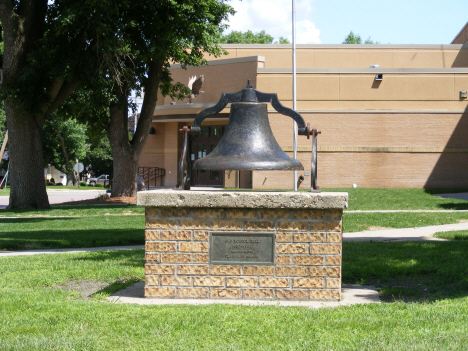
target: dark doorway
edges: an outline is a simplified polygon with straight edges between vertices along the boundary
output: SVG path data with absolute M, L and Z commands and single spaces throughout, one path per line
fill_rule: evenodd
M 205 127 L 201 127 L 201 134 L 193 138 L 191 144 L 191 160 L 192 166 L 195 161 L 209 154 L 216 146 L 219 142 L 224 132 L 224 126 L 207 126 Z M 193 170 L 192 168 L 191 185 L 224 186 L 224 171 L 220 170 Z

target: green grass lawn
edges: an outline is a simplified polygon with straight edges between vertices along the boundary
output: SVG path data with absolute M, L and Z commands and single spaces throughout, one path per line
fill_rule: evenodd
M 349 193 L 349 206 L 348 210 L 455 210 L 468 209 L 468 201 L 446 198 L 435 196 L 432 194 L 468 192 L 468 189 L 406 189 L 390 188 L 386 189 L 382 188 L 335 188 L 333 189 L 324 189 L 324 191 L 344 191 Z
M 51 210 L 28 210 L 20 209 L 10 210 L 0 209 L 0 221 L 2 217 L 49 217 L 72 216 L 79 216 L 86 217 L 93 216 L 116 215 L 131 215 L 144 214 L 145 210 L 143 206 L 128 205 L 102 204 L 104 205 L 82 205 L 78 206 L 60 205 L 53 205 Z
M 349 206 L 348 210 L 455 210 L 468 209 L 468 201 L 453 199 L 446 199 L 435 196 L 433 194 L 453 193 L 468 192 L 468 189 L 446 189 L 386 188 L 325 188 L 321 191 L 328 192 L 348 192 L 349 196 Z M 236 190 L 251 191 L 255 189 L 240 189 L 228 188 L 228 190 Z M 270 191 L 293 191 L 290 189 L 285 189 L 281 190 L 273 189 Z M 300 191 L 308 192 L 310 189 L 300 189 Z
M 144 215 L 124 215 L 120 216 L 110 215 L 102 215 L 91 217 L 76 217 L 54 218 L 41 217 L 37 218 L 6 218 L 0 219 L 0 249 L 12 250 L 52 248 L 96 247 L 101 246 L 127 245 L 144 244 Z
M 456 240 L 468 240 L 468 230 L 462 230 L 458 231 L 453 231 L 436 233 L 434 236 L 438 238 Z
M 468 241 L 432 241 L 428 242 L 343 242 L 343 282 L 349 284 L 377 285 L 384 300 L 389 301 L 399 300 L 410 301 L 430 301 L 451 298 L 456 298 L 468 296 Z
M 143 244 L 144 212 L 144 207 L 132 205 L 109 205 L 96 206 L 53 206 L 51 210 L 0 210 L 0 248 L 8 249 L 45 248 L 114 245 Z M 399 209 L 424 210 L 463 209 L 468 207 L 468 201 L 441 198 L 433 196 L 428 192 L 422 189 L 351 189 L 332 189 L 349 191 L 349 210 L 394 210 Z M 433 213 L 416 212 L 388 213 L 352 213 L 345 211 L 343 219 L 344 232 L 353 232 L 372 229 L 385 228 L 402 228 L 455 223 L 468 220 L 468 212 L 455 212 Z M 72 217 L 74 216 L 82 218 L 56 218 L 52 219 L 46 217 Z M 1 217 L 18 217 L 17 221 Z M 124 219 L 117 219 L 120 215 Z M 443 191 L 433 190 L 438 193 Z
M 10 187 L 8 186 L 4 187 L 6 188 L 0 189 L 0 196 L 9 196 L 10 194 Z
M 391 213 L 348 213 L 344 212 L 343 217 L 343 232 L 354 232 L 374 229 L 397 228 L 406 228 L 458 223 L 462 221 L 468 221 L 468 212 L 461 212 L 435 213 L 413 212 L 409 213 L 405 212 Z
M 468 350 L 468 331 L 467 262 L 466 255 L 468 243 L 435 242 L 431 243 L 344 243 L 343 278 L 346 283 L 375 283 L 386 295 L 389 290 L 399 299 L 409 298 L 413 303 L 396 302 L 314 310 L 297 307 L 210 305 L 192 306 L 143 306 L 111 303 L 102 299 L 118 288 L 143 278 L 144 250 L 137 250 L 0 258 L 0 350 L 239 350 Z M 98 293 L 86 299 L 80 289 L 72 286 L 99 285 Z M 411 287 L 419 284 L 429 292 L 415 294 L 413 290 L 404 288 L 404 282 L 411 282 Z
M 468 201 L 438 197 L 431 194 L 458 192 L 468 192 L 466 189 L 430 189 L 381 189 L 359 188 L 348 188 L 346 189 L 326 189 L 336 191 L 347 191 L 349 195 L 349 206 L 348 210 L 464 210 L 468 209 Z M 433 225 L 450 224 L 468 220 L 468 212 L 450 213 L 413 213 L 350 213 L 344 210 L 343 222 L 344 232 L 352 232 L 380 228 L 398 228 L 417 227 Z
M 313 310 L 293 307 L 212 305 L 206 306 L 142 306 L 111 303 L 103 298 L 123 287 L 144 278 L 144 250 L 133 250 L 0 258 L 0 350 L 271 350 L 468 350 L 468 241 L 445 242 L 343 243 L 343 284 L 376 285 L 385 303 Z M 11 216 L 16 218 L 0 218 L 0 249 L 51 247 L 84 247 L 109 245 L 142 244 L 144 239 L 144 210 L 141 206 L 57 206 L 47 211 L 0 211 L 0 216 Z M 436 198 L 416 189 L 350 189 L 350 209 L 402 209 L 440 209 L 466 206 L 466 201 Z M 344 231 L 362 230 L 370 226 L 397 227 L 451 223 L 468 218 L 466 213 L 344 213 Z M 377 195 L 383 200 L 375 201 Z

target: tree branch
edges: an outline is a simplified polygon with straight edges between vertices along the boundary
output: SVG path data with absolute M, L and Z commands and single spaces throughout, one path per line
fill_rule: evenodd
M 13 14 L 14 13 L 13 9 L 14 3 L 13 5 L 13 0 L 0 0 L 0 19 L 3 25 L 10 25 L 9 20 Z
M 148 136 L 148 132 L 151 125 L 152 119 L 157 101 L 158 90 L 163 68 L 163 63 L 159 61 L 150 62 L 149 68 L 148 77 L 145 87 L 145 94 L 139 120 L 138 121 L 136 132 L 131 142 L 132 147 L 137 150 L 139 150 L 143 148 Z
M 81 79 L 76 79 L 70 82 L 64 82 L 60 87 L 57 93 L 52 97 L 52 91 L 49 93 L 52 99 L 50 103 L 46 104 L 42 109 L 46 118 L 66 101 L 73 93 L 77 89 L 81 83 Z M 59 84 L 58 82 L 52 85 L 51 90 L 57 90 L 55 84 Z M 60 79 L 55 79 L 58 80 Z

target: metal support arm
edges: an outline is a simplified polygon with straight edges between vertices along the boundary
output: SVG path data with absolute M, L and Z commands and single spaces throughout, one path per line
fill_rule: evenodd
M 190 179 L 191 169 L 188 150 L 189 144 L 189 133 L 190 129 L 188 126 L 184 126 L 183 128 L 178 131 L 184 132 L 183 138 L 183 142 L 181 156 L 178 168 L 177 181 L 176 189 L 181 190 L 190 190 Z
M 314 128 L 311 132 L 312 140 L 312 150 L 311 155 L 312 153 L 311 164 L 311 192 L 317 192 L 315 193 L 321 192 L 320 188 L 317 185 L 317 138 L 318 134 L 321 134 L 321 131 L 316 131 L 318 130 Z
M 205 118 L 220 112 L 226 107 L 228 103 L 243 102 L 269 102 L 276 111 L 293 119 L 298 125 L 298 135 L 309 135 L 310 131 L 309 126 L 306 126 L 304 120 L 300 114 L 293 110 L 282 105 L 279 100 L 276 93 L 264 93 L 252 88 L 249 80 L 246 88 L 234 93 L 225 93 L 221 94 L 221 97 L 217 104 L 200 112 L 195 119 L 190 130 L 191 134 L 201 134 L 201 124 Z

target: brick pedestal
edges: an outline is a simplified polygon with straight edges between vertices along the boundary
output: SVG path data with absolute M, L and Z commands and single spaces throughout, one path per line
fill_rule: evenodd
M 296 300 L 341 299 L 342 210 L 347 207 L 347 193 L 265 192 L 185 191 L 159 190 L 138 193 L 137 204 L 146 206 L 145 259 L 145 297 L 188 298 L 269 299 L 292 299 Z M 274 240 L 273 247 L 274 255 L 272 264 L 257 264 L 253 262 L 244 262 L 240 264 L 210 264 L 210 237 L 213 233 L 218 235 L 223 233 L 241 235 L 273 234 Z

